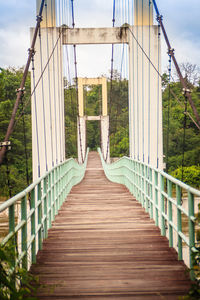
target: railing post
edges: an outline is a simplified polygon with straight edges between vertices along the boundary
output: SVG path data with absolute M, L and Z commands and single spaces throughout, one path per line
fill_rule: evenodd
M 43 195 L 44 207 L 43 205 L 44 213 L 44 217 L 43 215 L 44 219 L 44 238 L 47 238 L 48 234 L 47 220 L 48 216 L 47 211 L 47 176 L 44 180 Z
M 142 196 L 141 201 L 142 206 L 144 207 L 145 203 L 145 176 L 144 167 L 142 164 L 141 169 L 142 169 L 141 176 L 141 180 L 142 182 L 141 186 L 142 192 L 141 191 Z
M 31 216 L 31 236 L 34 236 L 34 238 L 31 245 L 31 255 L 32 263 L 36 263 L 36 237 L 35 232 L 36 234 L 35 221 L 35 190 L 34 188 L 31 192 L 31 206 L 30 204 L 31 210 L 33 209 L 34 211 Z
M 158 205 L 158 172 L 156 171 L 154 171 L 155 187 L 154 185 L 155 193 L 155 222 L 156 226 L 159 226 L 159 220 Z
M 147 166 L 143 167 L 145 168 L 145 207 L 147 214 L 149 211 L 149 206 L 148 193 L 149 195 L 148 191 L 149 193 L 148 188 L 149 190 L 148 183 L 148 171 Z
M 27 269 L 27 197 L 25 195 L 21 201 L 21 220 L 24 221 L 25 221 L 25 223 L 22 227 L 21 232 L 22 252 L 24 252 L 26 253 L 23 257 L 22 262 L 22 267 L 25 269 Z
M 10 233 L 15 231 L 15 208 L 14 204 L 9 207 L 9 233 Z M 13 255 L 12 266 L 14 269 L 16 265 L 15 256 L 15 250 L 16 252 L 15 248 L 17 245 L 17 240 L 16 235 L 12 238 L 11 243 L 13 247 Z
M 179 234 L 180 231 L 182 234 L 182 222 L 181 211 L 179 207 L 181 206 L 182 193 L 181 188 L 180 186 L 176 185 L 176 191 L 177 207 L 177 223 L 178 239 L 178 259 L 181 260 L 183 259 L 182 252 L 182 239 L 180 235 Z
M 48 212 L 48 228 L 51 228 L 52 220 L 52 172 L 50 172 L 48 176 L 48 210 L 47 208 Z
M 130 161 L 132 173 L 131 180 L 131 192 L 133 196 L 134 194 L 134 166 L 133 161 Z
M 62 177 L 61 172 L 61 166 L 59 166 L 58 171 L 58 193 L 59 201 L 59 205 L 58 209 L 60 209 L 61 205 L 61 200 L 62 194 L 61 193 L 62 191 L 61 186 L 61 182 L 62 178 L 61 175 Z
M 64 183 L 63 185 L 64 181 L 63 183 L 64 179 L 64 168 L 62 164 L 61 169 L 61 206 L 63 204 L 64 200 L 64 192 L 63 187 L 64 189 Z
M 51 174 L 51 191 L 52 189 L 51 196 L 51 202 L 52 218 L 52 222 L 55 218 L 55 193 L 56 195 L 55 188 L 55 169 L 54 169 Z
M 150 200 L 150 216 L 152 220 L 153 218 L 153 203 L 151 201 L 153 201 L 153 197 L 152 186 L 153 185 L 152 180 L 152 168 L 151 170 L 148 166 L 149 178 L 149 183 L 150 181 L 149 186 L 149 195 L 151 202 Z
M 168 201 L 168 211 L 169 225 L 168 223 L 169 229 L 169 246 L 172 247 L 173 247 L 173 228 L 171 224 L 169 223 L 173 221 L 172 208 L 172 203 L 169 199 Z M 167 183 L 167 192 L 169 197 L 172 198 L 172 183 L 168 178 Z
M 141 166 L 138 162 L 138 198 L 140 203 L 142 203 L 142 199 L 141 194 L 142 196 L 141 187 L 141 183 L 142 185 L 141 180 Z
M 195 278 L 194 270 L 193 270 L 195 262 L 194 258 L 194 254 L 192 250 L 192 248 L 195 248 L 195 223 L 194 206 L 194 195 L 190 192 L 188 192 L 188 206 L 189 216 L 188 220 L 189 224 L 189 246 L 190 264 L 190 276 L 193 281 Z
M 164 179 L 163 175 L 160 174 L 160 201 L 161 217 L 161 234 L 162 236 L 166 236 L 165 220 L 165 218 L 163 214 L 165 213 L 165 209 L 164 196 L 163 194 L 164 190 Z
M 41 183 L 39 183 L 37 187 L 38 187 L 37 192 L 39 205 L 38 206 L 38 226 L 36 227 L 40 228 L 38 230 L 38 247 L 40 251 L 42 248 L 42 208 L 41 197 L 42 199 L 41 190 Z
M 55 185 L 54 192 L 55 208 L 55 215 L 57 215 L 58 211 L 58 167 L 56 167 L 55 170 L 55 180 L 54 182 L 55 184 L 54 187 Z

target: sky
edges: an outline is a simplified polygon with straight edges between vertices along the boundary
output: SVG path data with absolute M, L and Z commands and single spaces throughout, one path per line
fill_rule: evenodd
M 0 0 L 0 67 L 22 67 L 26 62 L 28 52 L 27 51 L 30 45 L 29 28 L 35 25 L 36 13 L 36 0 Z M 157 4 L 162 15 L 163 19 L 172 47 L 175 48 L 175 53 L 179 63 L 188 62 L 200 66 L 200 0 L 157 0 Z M 75 22 L 75 27 L 112 27 L 112 10 L 113 0 L 74 0 Z M 90 77 L 95 76 L 99 76 L 103 74 L 107 74 L 110 68 L 111 50 L 111 46 L 99 45 L 101 46 L 77 46 L 78 75 Z M 162 45 L 163 59 L 163 71 L 167 70 L 167 55 L 164 54 L 167 52 L 163 41 Z M 123 2 L 128 4 L 128 0 L 116 0 L 116 10 L 119 4 Z M 61 0 L 65 3 L 68 3 L 68 0 Z M 130 0 L 130 8 L 132 1 Z

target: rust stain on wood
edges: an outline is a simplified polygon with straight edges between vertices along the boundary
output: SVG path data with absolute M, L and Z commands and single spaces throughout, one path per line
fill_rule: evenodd
M 41 251 L 37 254 L 37 263 L 31 267 L 31 272 L 39 276 L 39 280 L 42 285 L 37 292 L 38 299 L 58 300 L 71 299 L 133 299 L 137 300 L 148 299 L 178 299 L 178 296 L 186 294 L 191 284 L 184 264 L 178 260 L 175 250 L 169 248 L 167 239 L 161 236 L 158 229 L 145 211 L 124 186 L 109 182 L 103 172 L 99 156 L 96 152 L 90 152 L 85 178 L 80 184 L 72 188 L 71 192 L 56 218 Z

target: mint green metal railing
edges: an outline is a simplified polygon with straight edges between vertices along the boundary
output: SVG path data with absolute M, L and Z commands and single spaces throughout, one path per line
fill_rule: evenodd
M 9 215 L 9 233 L 3 240 L 0 245 L 5 246 L 9 241 L 16 249 L 16 261 L 13 260 L 13 272 L 17 264 L 24 268 L 28 269 L 32 263 L 36 263 L 36 254 L 42 247 L 42 241 L 48 237 L 48 230 L 51 226 L 54 219 L 70 191 L 72 187 L 80 182 L 84 176 L 87 162 L 88 150 L 84 164 L 80 165 L 73 159 L 69 159 L 55 167 L 29 186 L 25 190 L 8 200 L 0 206 L 0 213 L 8 209 Z M 17 208 L 20 207 L 20 211 L 17 216 Z
M 194 211 L 194 197 L 200 197 L 200 191 L 193 188 L 183 183 L 164 172 L 138 161 L 125 157 L 122 158 L 111 164 L 107 164 L 104 160 L 101 151 L 99 150 L 100 155 L 105 174 L 109 180 L 117 183 L 124 184 L 142 205 L 149 214 L 151 218 L 155 220 L 155 224 L 160 227 L 162 236 L 166 236 L 166 230 L 168 229 L 169 246 L 176 248 L 174 244 L 174 234 L 176 232 L 178 256 L 179 260 L 183 260 L 183 242 L 189 251 L 189 265 L 191 272 L 191 278 L 194 279 L 194 274 L 193 270 L 194 264 L 194 256 L 200 253 L 199 252 L 196 247 L 195 238 L 195 225 L 196 219 Z M 187 193 L 188 203 L 188 210 L 185 210 L 182 205 L 183 190 Z M 186 217 L 188 224 L 188 234 L 185 234 L 182 229 L 182 219 Z M 176 212 L 176 217 L 174 213 L 174 208 Z M 172 194 L 176 194 L 173 198 Z

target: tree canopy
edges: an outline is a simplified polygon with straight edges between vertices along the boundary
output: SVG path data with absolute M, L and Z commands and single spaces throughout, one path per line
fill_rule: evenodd
M 180 179 L 182 165 L 190 169 L 185 170 L 186 173 L 184 181 L 195 186 L 199 186 L 198 173 L 200 162 L 200 131 L 192 120 L 194 117 L 191 109 L 188 103 L 186 104 L 179 80 L 169 84 L 168 77 L 165 73 L 163 76 L 163 118 L 164 150 L 165 158 L 168 172 Z M 7 153 L 7 163 L 4 159 L 4 164 L 0 166 L 0 195 L 8 198 L 10 189 L 12 195 L 24 189 L 27 185 L 27 175 L 31 179 L 32 168 L 31 137 L 30 73 L 26 83 L 26 91 L 19 109 L 15 129 L 10 140 L 11 142 L 12 150 Z M 121 79 L 119 74 L 115 71 L 112 83 L 108 77 L 108 108 L 110 119 L 110 143 L 111 157 L 120 157 L 125 155 L 129 155 L 128 99 L 128 81 L 125 79 Z M 0 70 L 0 141 L 3 141 L 11 115 L 16 96 L 16 89 L 19 87 L 23 72 L 23 69 L 8 68 Z M 65 99 L 65 115 L 66 157 L 77 157 L 77 104 L 76 85 L 71 85 L 67 84 L 64 91 Z M 90 116 L 101 114 L 101 86 L 85 86 L 84 91 L 85 107 L 84 107 L 86 115 Z M 87 123 L 87 145 L 91 150 L 95 150 L 100 144 L 100 122 L 96 121 L 91 121 Z M 195 72 L 193 77 L 190 73 L 186 78 L 192 92 L 192 98 L 200 115 L 200 83 Z M 26 108 L 23 115 L 21 113 L 26 102 Z M 194 180 L 191 182 L 191 174 L 194 174 Z M 190 78 L 193 82 L 188 82 Z M 8 187 L 8 177 L 9 179 L 9 188 Z M 186 178 L 190 177 L 190 181 Z M 27 153 L 27 160 L 25 153 Z

